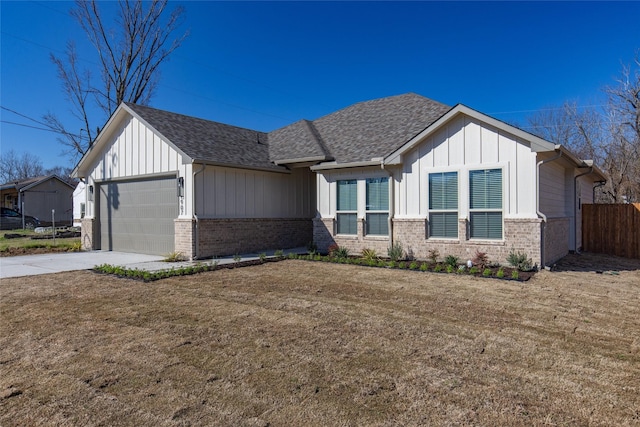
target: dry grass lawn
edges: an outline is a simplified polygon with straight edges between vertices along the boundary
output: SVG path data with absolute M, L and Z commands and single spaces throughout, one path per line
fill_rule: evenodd
M 523 425 L 640 425 L 640 262 L 586 255 L 572 257 L 560 272 L 542 272 L 526 283 L 448 275 L 297 261 L 288 261 L 144 283 L 84 272 L 1 280 L 0 292 L 0 426 L 54 425 L 169 426 L 179 425 L 272 426 Z M 615 270 L 620 274 L 596 274 L 594 269 Z

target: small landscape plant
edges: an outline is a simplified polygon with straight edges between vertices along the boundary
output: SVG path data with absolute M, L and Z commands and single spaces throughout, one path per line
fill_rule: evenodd
M 448 264 L 446 266 L 446 272 L 449 273 L 453 273 L 455 269 L 456 268 L 452 265 Z
M 517 280 L 519 279 L 519 271 L 517 269 L 512 271 L 511 278 Z
M 427 263 L 422 263 L 420 266 L 420 271 L 424 271 L 423 272 L 428 270 L 428 266 Z
M 527 254 L 519 252 L 516 252 L 512 249 L 507 258 L 507 262 L 518 270 L 521 271 L 531 271 L 533 267 L 531 259 L 527 257 Z
M 447 255 L 445 258 L 445 262 L 444 260 L 445 265 L 450 266 L 453 268 L 456 268 L 459 263 L 459 258 L 453 255 Z
M 398 268 L 402 269 L 406 268 L 406 263 L 404 262 L 399 262 L 398 264 Z
M 482 273 L 483 276 L 486 277 L 490 277 L 492 273 L 491 269 L 485 268 Z
M 349 255 L 349 249 L 343 246 L 338 246 L 338 248 L 333 251 L 333 256 L 338 259 L 341 260 L 347 259 Z
M 478 268 L 483 269 L 489 264 L 489 259 L 488 255 L 484 252 L 477 250 L 476 251 L 474 257 L 473 256 L 472 261 L 474 265 L 478 266 Z
M 237 262 L 241 261 L 242 257 L 238 254 L 236 254 L 238 253 L 234 254 L 233 259 L 236 263 Z
M 309 254 L 314 255 L 316 254 L 318 250 L 317 245 L 312 239 L 311 241 L 307 243 L 306 248 Z
M 274 254 L 276 258 L 277 257 L 283 257 L 284 255 L 284 254 L 283 250 L 279 249 L 281 250 L 276 250 Z
M 263 252 L 259 254 L 259 258 L 261 262 L 265 262 L 267 256 L 266 253 Z
M 443 270 L 443 266 L 440 264 L 436 264 L 436 266 L 434 268 L 434 272 L 441 272 Z
M 387 253 L 389 258 L 393 261 L 397 261 L 404 258 L 405 256 L 404 248 L 400 242 L 396 242 L 388 248 Z
M 186 259 L 183 253 L 178 251 L 173 251 L 166 255 L 165 256 L 164 261 L 167 262 L 176 262 L 185 261 Z
M 478 273 L 479 271 L 477 267 L 476 266 L 472 266 L 469 270 L 469 274 L 474 275 Z
M 372 260 L 376 260 L 378 257 L 376 251 L 373 249 L 366 248 L 362 250 L 362 258 L 368 261 Z
M 412 261 L 409 265 L 409 269 L 414 270 L 418 269 L 418 263 L 416 261 Z
M 505 274 L 504 270 L 501 266 L 496 273 L 496 277 L 500 278 L 504 278 L 504 274 Z
M 432 249 L 428 251 L 428 258 L 431 262 L 432 264 L 436 264 L 440 255 L 439 251 L 436 249 Z

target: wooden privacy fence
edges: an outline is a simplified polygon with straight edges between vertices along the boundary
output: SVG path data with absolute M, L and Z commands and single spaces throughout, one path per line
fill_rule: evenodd
M 623 257 L 640 259 L 640 203 L 633 204 L 583 204 L 582 209 L 582 243 L 584 251 L 615 255 Z

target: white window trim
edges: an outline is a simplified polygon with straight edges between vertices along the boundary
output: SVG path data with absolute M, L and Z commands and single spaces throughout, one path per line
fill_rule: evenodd
M 427 239 L 433 241 L 441 241 L 448 242 L 460 240 L 459 229 L 456 237 L 448 237 L 432 236 L 430 233 L 430 216 L 431 212 L 438 213 L 454 212 L 451 210 L 433 210 L 429 208 L 429 199 L 430 195 L 429 190 L 429 178 L 431 174 L 456 172 L 458 180 L 457 186 L 458 196 L 458 206 L 456 212 L 458 221 L 460 220 L 460 216 L 462 211 L 461 206 L 461 190 L 462 186 L 461 177 L 461 168 L 435 167 L 437 168 L 426 168 L 424 171 L 426 175 L 426 183 L 425 187 L 426 197 L 426 211 L 427 213 L 426 218 L 428 222 L 427 231 Z
M 508 192 L 508 172 L 507 163 L 499 162 L 501 163 L 487 164 L 482 164 L 470 166 L 466 168 L 465 176 L 466 192 L 466 209 L 469 226 L 471 228 L 471 212 L 502 212 L 502 236 L 500 239 L 478 238 L 472 238 L 469 230 L 469 241 L 474 242 L 505 242 L 505 236 L 504 230 L 505 222 L 505 215 Z M 469 176 L 471 171 L 491 170 L 493 169 L 501 169 L 502 177 L 502 205 L 501 209 L 471 209 L 469 200 L 470 196 L 470 189 Z

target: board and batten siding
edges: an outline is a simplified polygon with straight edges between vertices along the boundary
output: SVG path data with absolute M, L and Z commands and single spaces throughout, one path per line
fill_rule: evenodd
M 289 173 L 270 172 L 214 166 L 207 166 L 204 171 L 196 175 L 195 189 L 196 195 L 196 212 L 199 218 L 312 218 L 316 215 L 315 204 L 315 176 L 306 168 L 294 169 Z
M 183 164 L 181 155 L 168 143 L 152 130 L 135 118 L 129 116 L 119 127 L 117 131 L 110 137 L 111 141 L 101 153 L 90 169 L 91 171 L 88 178 L 88 185 L 94 185 L 99 182 L 131 178 L 135 179 L 164 174 L 172 174 L 187 177 L 191 174 L 191 164 Z M 95 215 L 93 203 L 88 202 L 86 216 L 92 217 Z
M 505 218 L 536 218 L 536 155 L 531 150 L 528 144 L 511 135 L 477 121 L 467 116 L 461 116 L 451 121 L 404 156 L 402 170 L 396 180 L 395 202 L 397 207 L 395 214 L 397 218 L 426 218 L 428 213 L 428 173 L 433 172 L 457 171 L 459 175 L 459 215 L 464 218 L 468 209 L 468 170 L 491 168 L 503 168 L 503 198 Z

